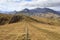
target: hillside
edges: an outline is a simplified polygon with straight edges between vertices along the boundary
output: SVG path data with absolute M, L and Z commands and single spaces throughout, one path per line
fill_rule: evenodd
M 32 16 L 20 14 L 0 14 L 0 40 L 60 40 L 60 18 L 58 17 L 53 18 L 55 17 L 46 17 L 42 16 L 44 17 L 36 16 Z M 50 13 L 49 15 L 51 16 Z M 47 15 L 46 13 L 45 15 Z
M 55 26 L 41 23 L 39 23 L 35 21 L 30 20 L 30 18 L 29 18 L 30 21 L 27 20 L 29 19 L 25 19 L 25 20 L 17 23 L 9 24 L 4 25 L 0 26 L 0 40 L 60 40 L 60 26 Z M 27 18 L 26 16 L 25 18 Z
M 23 21 L 26 19 L 28 21 L 34 21 L 40 23 L 52 25 L 55 25 L 60 26 L 60 17 L 59 16 L 55 14 L 50 13 L 48 14 L 42 14 L 39 16 L 33 16 L 35 15 L 32 16 L 20 14 L 0 14 L 0 25 L 2 25 L 14 23 L 18 22 Z M 54 16 L 53 17 L 53 15 L 54 15 Z
M 0 14 L 0 25 L 8 24 L 12 23 L 16 23 L 17 22 L 22 21 L 23 17 L 22 15 L 18 15 L 12 14 Z

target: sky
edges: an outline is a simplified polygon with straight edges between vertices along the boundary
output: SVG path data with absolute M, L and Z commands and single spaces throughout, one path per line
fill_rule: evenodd
M 0 0 L 0 10 L 3 11 L 16 11 L 14 10 L 19 11 L 26 8 L 30 9 L 39 8 L 46 8 L 44 7 L 50 8 L 57 11 L 60 11 L 60 0 Z

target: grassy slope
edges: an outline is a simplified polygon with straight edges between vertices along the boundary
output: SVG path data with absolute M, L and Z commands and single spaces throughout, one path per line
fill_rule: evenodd
M 32 21 L 30 22 L 27 20 L 21 22 L 10 24 L 8 24 L 0 26 L 0 40 L 23 40 L 24 39 L 26 35 L 25 28 L 28 27 L 29 38 L 32 40 L 60 40 L 60 34 L 59 30 L 60 32 L 60 27 L 58 26 L 54 26 L 46 24 L 42 24 L 37 22 Z M 29 18 L 29 20 L 30 20 L 30 19 Z
M 32 18 L 36 19 L 42 23 L 51 25 L 60 26 L 60 18 L 48 18 L 44 17 L 32 16 Z

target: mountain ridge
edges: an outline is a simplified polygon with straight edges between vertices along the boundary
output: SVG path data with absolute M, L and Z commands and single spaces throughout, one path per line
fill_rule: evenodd
M 31 9 L 31 10 L 26 8 L 21 11 L 19 12 L 24 13 L 45 13 L 50 12 L 51 13 L 60 14 L 59 12 L 48 8 L 39 8 Z
M 48 12 L 60 15 L 60 11 L 56 11 L 52 9 L 48 8 L 40 8 L 30 9 L 26 8 L 20 11 L 18 11 L 14 10 L 16 11 L 6 12 L 0 11 L 0 13 L 5 13 L 10 14 L 14 13 L 12 14 L 24 13 L 30 13 L 34 14 L 41 13 L 48 13 Z

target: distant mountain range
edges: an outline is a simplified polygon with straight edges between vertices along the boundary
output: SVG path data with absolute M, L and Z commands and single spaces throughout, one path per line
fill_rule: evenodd
M 60 15 L 60 11 L 56 11 L 48 8 L 41 8 L 29 9 L 26 8 L 20 11 L 16 11 L 8 12 L 0 12 L 2 13 L 13 14 L 26 14 L 30 15 L 39 14 L 37 15 L 42 14 L 46 14 L 51 13 L 55 14 Z
M 56 11 L 48 8 L 41 8 L 29 9 L 26 8 L 20 11 L 15 11 L 9 12 L 5 11 L 7 12 L 3 11 L 5 12 L 1 11 L 0 12 L 1 13 L 48 13 L 48 12 L 56 14 L 60 14 L 60 11 Z
M 18 14 L 22 14 L 31 15 L 43 17 L 49 17 L 47 18 L 54 17 L 55 18 L 60 17 L 60 12 L 58 11 L 53 10 L 48 8 L 37 8 L 29 10 L 29 9 L 26 8 L 23 10 L 15 13 Z
M 20 11 L 20 13 L 48 13 L 48 12 L 56 14 L 60 14 L 60 12 L 52 10 L 53 9 L 45 8 L 37 8 L 29 10 L 30 9 L 25 8 L 24 10 Z

